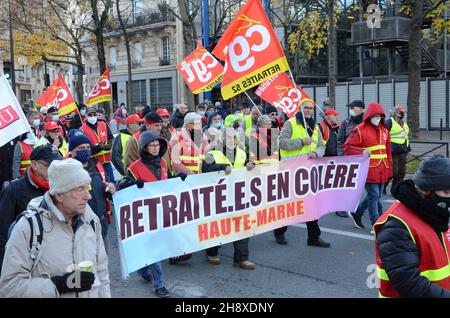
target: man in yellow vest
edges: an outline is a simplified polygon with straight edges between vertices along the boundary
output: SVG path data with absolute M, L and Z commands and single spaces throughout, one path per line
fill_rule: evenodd
M 311 159 L 319 158 L 323 156 L 325 151 L 325 146 L 322 135 L 318 126 L 312 117 L 313 113 L 314 102 L 310 99 L 304 99 L 299 103 L 303 110 L 297 111 L 296 115 L 287 121 L 284 125 L 280 133 L 279 141 L 280 145 L 280 154 L 281 160 L 291 159 L 305 156 Z M 321 232 L 317 220 L 306 222 L 308 233 L 308 245 L 322 247 L 330 247 L 330 243 L 323 241 L 320 237 Z M 287 229 L 287 227 L 278 230 L 276 235 L 278 235 L 277 242 L 282 242 L 284 238 L 284 233 Z
M 68 154 L 68 145 L 62 136 L 62 128 L 55 122 L 46 122 L 44 125 L 44 130 L 45 134 L 40 138 L 34 146 L 35 148 L 42 145 L 49 144 L 53 145 L 55 148 L 59 150 L 60 154 L 64 157 Z
M 255 129 L 256 131 L 258 117 L 259 118 L 261 116 L 261 112 L 256 105 L 251 108 L 251 113 L 250 115 L 246 115 L 243 117 L 245 136 L 248 140 L 249 139 L 252 133 L 252 127 L 254 131 Z
M 411 151 L 409 140 L 409 128 L 407 123 L 402 120 L 404 120 L 404 116 L 407 111 L 405 107 L 400 105 L 398 105 L 393 108 L 393 115 L 386 122 L 391 138 L 391 146 L 393 165 L 393 172 L 391 194 L 393 195 L 400 181 L 404 179 L 406 172 L 407 153 Z
M 132 136 L 139 131 L 140 125 L 142 120 L 137 114 L 133 114 L 128 116 L 125 122 L 126 124 L 126 129 L 121 130 L 119 134 L 114 138 L 112 146 L 111 155 L 111 160 L 118 172 L 123 176 L 125 173 L 124 166 L 125 168 L 125 161 L 124 159 L 127 141 Z

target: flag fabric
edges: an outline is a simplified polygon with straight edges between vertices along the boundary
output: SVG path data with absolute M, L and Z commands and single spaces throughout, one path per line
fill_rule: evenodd
M 307 93 L 294 83 L 290 77 L 285 73 L 281 73 L 262 83 L 255 92 L 255 94 L 264 100 L 285 113 L 289 118 L 293 117 L 299 108 L 300 102 L 305 99 L 310 99 Z
M 55 106 L 58 108 L 58 112 L 61 118 L 65 118 L 63 117 L 77 112 L 77 107 L 66 83 L 61 75 L 59 75 L 52 84 L 40 97 L 36 99 L 39 104 L 46 107 Z
M 3 96 L 0 100 L 0 146 L 2 146 L 16 137 L 27 132 L 31 132 L 31 129 L 24 113 L 6 78 L 2 75 L 0 75 L 0 96 Z M 2 168 L 6 170 L 6 167 Z
M 221 90 L 223 98 L 226 100 L 247 90 L 282 72 L 289 70 L 289 66 L 281 46 L 269 21 L 260 0 L 249 0 L 240 10 L 225 32 L 212 52 L 217 57 L 225 62 L 225 67 Z
M 109 68 L 102 74 L 97 83 L 93 88 L 88 98 L 85 103 L 86 106 L 89 106 L 112 100 L 111 88 L 110 77 L 110 72 Z
M 191 91 L 195 94 L 210 91 L 222 81 L 224 68 L 211 53 L 209 53 L 197 40 L 197 48 L 180 63 L 177 67 L 178 70 L 184 79 Z

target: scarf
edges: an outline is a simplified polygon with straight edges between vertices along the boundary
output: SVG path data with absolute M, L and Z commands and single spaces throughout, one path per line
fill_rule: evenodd
M 43 180 L 38 178 L 33 171 L 31 167 L 30 166 L 29 173 L 30 177 L 33 182 L 40 188 L 42 189 L 49 190 L 49 181 L 47 180 Z
M 445 210 L 433 204 L 428 200 L 422 198 L 415 188 L 415 185 L 412 180 L 403 180 L 399 185 L 397 189 L 394 194 L 394 197 L 413 211 L 424 221 L 428 224 L 438 233 L 447 231 L 448 227 L 449 219 L 449 213 Z

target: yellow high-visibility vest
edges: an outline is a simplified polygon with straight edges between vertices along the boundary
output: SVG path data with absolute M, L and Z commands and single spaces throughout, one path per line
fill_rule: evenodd
M 309 145 L 303 145 L 303 147 L 299 149 L 288 150 L 280 149 L 280 155 L 282 158 L 299 156 L 300 155 L 307 154 L 314 151 L 317 147 L 319 142 L 319 130 L 318 125 L 315 125 L 312 137 L 312 143 Z M 299 138 L 304 139 L 310 136 L 309 135 L 304 127 L 296 122 L 296 118 L 294 117 L 287 121 L 290 122 L 292 127 L 292 132 L 291 139 L 297 139 Z

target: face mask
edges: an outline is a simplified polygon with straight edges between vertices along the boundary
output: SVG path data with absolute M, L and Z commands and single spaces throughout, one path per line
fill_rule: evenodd
M 57 121 L 59 119 L 59 115 L 52 115 L 52 121 Z
M 373 125 L 378 126 L 379 126 L 381 119 L 381 117 L 377 116 L 373 117 L 370 120 Z
M 85 116 L 86 114 L 86 109 L 82 109 L 80 113 L 81 115 Z
M 222 124 L 221 122 L 216 122 L 218 123 L 213 123 L 212 125 L 214 128 L 219 129 L 221 128 Z
M 398 116 L 399 119 L 403 119 L 404 117 L 404 113 L 402 113 L 399 115 Z
M 75 159 L 81 162 L 81 163 L 85 163 L 88 162 L 91 157 L 92 153 L 91 154 L 91 149 L 83 149 L 85 150 L 80 150 L 76 152 Z
M 233 127 L 234 129 L 238 129 L 240 126 L 239 122 L 237 121 L 233 123 Z
M 33 122 L 33 126 L 38 127 L 40 124 L 40 119 L 34 119 Z
M 91 116 L 93 117 L 88 117 L 87 120 L 90 124 L 95 125 L 97 122 L 98 118 L 95 116 Z
M 440 208 L 446 211 L 450 214 L 450 197 L 441 197 L 434 193 L 428 200 L 431 201 L 430 203 L 435 205 Z
M 34 145 L 35 143 L 35 138 L 32 138 L 34 137 L 30 134 L 32 133 L 27 133 L 26 138 L 22 141 L 26 144 L 30 145 Z
M 198 113 L 200 116 L 204 116 L 205 115 L 205 111 L 201 111 Z
M 351 117 L 356 117 L 357 116 L 353 109 L 351 109 L 350 108 L 349 113 Z

